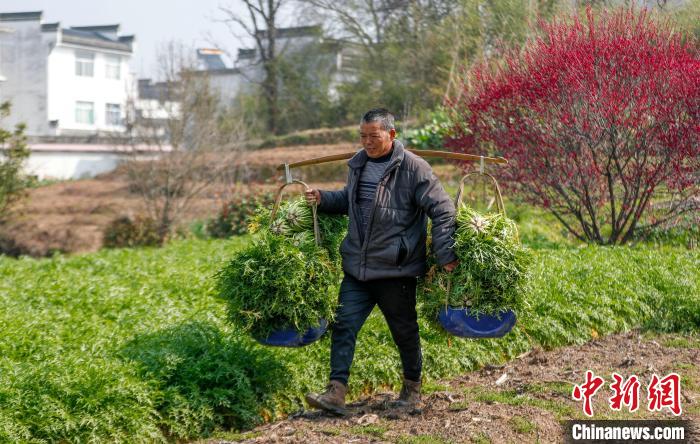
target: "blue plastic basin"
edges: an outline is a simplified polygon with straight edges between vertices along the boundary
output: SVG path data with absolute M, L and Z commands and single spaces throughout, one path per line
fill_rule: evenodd
M 312 327 L 303 332 L 292 329 L 285 329 L 272 332 L 267 338 L 254 338 L 261 344 L 270 346 L 287 347 L 300 347 L 311 344 L 321 338 L 328 328 L 328 323 L 325 319 L 321 319 L 318 327 Z
M 466 308 L 461 308 L 443 307 L 440 311 L 438 317 L 440 323 L 447 332 L 455 336 L 461 337 L 482 338 L 491 338 L 502 337 L 512 329 L 516 322 L 516 316 L 514 312 L 510 310 L 500 312 L 498 315 L 492 315 L 480 314 L 478 318 Z

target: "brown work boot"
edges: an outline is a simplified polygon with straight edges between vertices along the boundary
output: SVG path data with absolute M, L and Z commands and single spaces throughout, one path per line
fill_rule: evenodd
M 347 412 L 345 406 L 345 398 L 347 391 L 347 387 L 339 381 L 331 380 L 323 393 L 319 394 L 310 393 L 305 396 L 306 401 L 310 406 L 330 412 L 339 415 L 345 415 Z
M 421 399 L 421 383 L 409 380 L 404 377 L 402 388 L 398 399 L 395 403 L 395 406 L 402 407 L 407 407 L 414 410 L 420 410 L 423 406 Z

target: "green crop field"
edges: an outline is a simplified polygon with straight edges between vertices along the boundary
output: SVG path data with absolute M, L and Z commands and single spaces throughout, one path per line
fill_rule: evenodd
M 323 388 L 328 372 L 329 337 L 302 349 L 275 349 L 264 347 L 233 331 L 226 320 L 225 302 L 215 297 L 213 276 L 249 238 L 239 237 L 228 240 L 178 240 L 161 249 L 112 250 L 81 256 L 37 260 L 0 258 L 0 442 L 141 442 L 205 437 L 219 429 L 240 429 L 298 408 L 305 390 Z M 426 379 L 459 374 L 486 364 L 505 361 L 537 344 L 546 348 L 587 341 L 592 337 L 639 327 L 662 331 L 697 331 L 700 327 L 700 254 L 680 247 L 576 247 L 552 238 L 535 221 L 521 221 L 523 237 L 535 250 L 534 278 L 526 296 L 527 306 L 513 332 L 499 340 L 452 340 L 421 322 Z M 353 394 L 400 382 L 400 361 L 381 316 L 375 311 L 360 335 L 351 382 Z

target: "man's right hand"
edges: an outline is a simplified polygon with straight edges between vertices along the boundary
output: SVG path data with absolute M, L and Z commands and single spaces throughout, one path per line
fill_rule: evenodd
M 320 203 L 321 199 L 321 195 L 319 190 L 313 189 L 307 189 L 305 192 L 305 196 L 307 204 L 311 205 L 315 204 L 317 205 Z

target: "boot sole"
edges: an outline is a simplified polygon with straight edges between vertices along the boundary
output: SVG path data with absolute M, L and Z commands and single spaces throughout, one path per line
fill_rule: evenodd
M 330 404 L 326 403 L 308 395 L 306 395 L 305 398 L 308 404 L 313 407 L 332 413 L 339 416 L 347 416 L 347 409 Z

